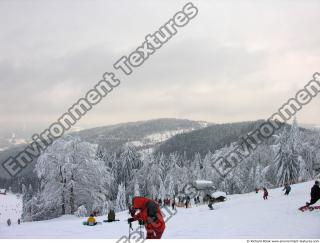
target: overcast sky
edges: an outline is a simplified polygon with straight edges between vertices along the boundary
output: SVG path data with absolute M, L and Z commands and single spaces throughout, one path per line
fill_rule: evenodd
M 320 40 L 319 23 L 320 1 L 217 1 L 193 0 L 194 5 L 199 9 L 198 16 L 194 19 L 175 36 L 129 76 L 121 76 L 122 84 L 81 120 L 79 126 L 92 126 L 165 117 L 184 118 L 214 122 L 229 122 L 267 118 L 311 79 L 313 73 L 320 70 Z M 123 55 L 127 55 L 142 43 L 146 35 L 154 32 L 182 8 L 187 1 L 137 1 L 92 1 L 30 1 L 0 0 L 0 121 L 2 129 L 13 124 L 43 125 L 52 123 L 100 79 L 104 71 L 113 71 L 112 64 Z M 320 98 L 318 97 L 298 114 L 298 121 L 305 123 L 313 123 L 320 124 Z

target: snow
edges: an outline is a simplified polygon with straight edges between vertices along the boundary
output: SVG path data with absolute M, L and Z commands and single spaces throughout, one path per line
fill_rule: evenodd
M 159 133 L 155 133 L 148 135 L 144 138 L 146 141 L 150 141 L 150 143 L 155 143 L 162 142 L 169 139 L 170 138 L 178 134 L 184 133 L 187 132 L 194 130 L 192 129 L 180 129 L 176 130 L 170 130 Z
M 319 229 L 320 225 L 319 211 L 307 212 L 302 213 L 297 208 L 303 205 L 309 200 L 310 189 L 313 185 L 313 181 L 292 185 L 292 190 L 289 196 L 284 196 L 281 188 L 269 190 L 269 200 L 263 201 L 261 192 L 257 194 L 254 192 L 248 194 L 236 195 L 229 195 L 226 202 L 214 204 L 214 210 L 209 210 L 206 205 L 196 206 L 187 209 L 183 208 L 178 208 L 177 214 L 172 217 L 167 223 L 163 238 L 178 238 L 182 239 L 191 238 L 233 238 L 254 239 L 261 238 L 265 239 L 278 238 L 294 239 L 299 238 L 315 239 L 320 237 L 320 233 Z M 0 225 L 0 238 L 108 238 L 115 239 L 128 234 L 128 225 L 126 221 L 129 215 L 124 211 L 115 215 L 121 221 L 112 223 L 105 223 L 92 227 L 84 226 L 80 223 L 86 219 L 73 216 L 64 216 L 56 219 L 45 221 L 24 223 L 20 225 L 14 224 L 10 227 L 4 226 L 2 221 Z M 137 222 L 133 222 L 133 228 L 139 227 Z M 105 217 L 97 217 L 97 221 L 102 221 Z M 1 208 L 3 208 L 3 200 L 0 201 Z M 13 200 L 9 200 L 15 205 L 17 201 Z
M 7 219 L 11 219 L 12 224 L 17 224 L 17 219 L 21 218 L 22 208 L 22 200 L 20 195 L 15 195 L 7 192 L 7 194 L 5 195 L 0 194 L 0 227 L 7 222 Z M 1 229 L 0 231 L 0 239 L 1 237 Z
M 212 181 L 202 180 L 198 180 L 194 181 L 193 185 L 198 189 L 200 190 L 202 189 L 213 188 L 213 183 Z
M 16 133 L 13 133 L 11 138 L 9 139 L 8 140 L 9 143 L 13 145 L 27 144 L 25 143 L 27 143 L 26 139 L 22 138 L 17 138 L 15 134 Z
M 211 195 L 213 198 L 224 197 L 226 198 L 227 196 L 225 192 L 217 191 L 211 194 Z
M 135 140 L 127 142 L 126 145 L 132 145 L 136 147 L 143 159 L 146 155 L 147 156 L 153 152 L 156 145 L 165 141 L 178 134 L 189 132 L 194 130 L 194 128 L 189 128 L 191 129 L 184 129 L 170 130 L 164 131 L 157 133 L 153 133 L 143 137 L 141 140 Z M 204 127 L 207 125 L 202 125 L 200 126 Z
M 195 183 L 198 184 L 208 184 L 212 185 L 214 183 L 212 181 L 204 180 L 196 180 Z
M 8 147 L 2 147 L 1 149 L 0 147 L 0 152 L 4 151 L 8 149 Z

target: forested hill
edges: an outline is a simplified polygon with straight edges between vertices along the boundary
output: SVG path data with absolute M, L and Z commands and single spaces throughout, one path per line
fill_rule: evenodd
M 177 134 L 193 130 L 199 129 L 207 125 L 207 122 L 201 122 L 183 119 L 164 118 L 162 119 L 157 119 L 151 120 L 117 124 L 83 130 L 79 132 L 70 133 L 74 136 L 78 136 L 83 140 L 91 143 L 96 144 L 109 152 L 115 152 L 121 149 L 123 145 L 132 141 L 139 151 L 139 147 L 145 148 L 147 144 L 149 148 L 163 141 L 168 138 Z M 23 150 L 26 145 L 17 145 L 19 146 L 14 146 L 6 150 L 0 152 L 0 162 L 4 162 L 7 158 L 11 156 L 13 157 Z M 23 170 L 19 176 L 31 178 L 35 176 L 33 172 L 35 161 L 31 162 L 27 168 Z M 0 179 L 9 179 L 9 174 L 0 166 Z M 19 180 L 14 179 L 13 182 L 9 181 L 9 184 L 14 183 Z M 2 184 L 5 186 L 8 184 L 3 182 Z M 18 187 L 14 186 L 12 187 L 16 188 Z
M 84 130 L 74 134 L 80 136 L 84 140 L 91 143 L 97 144 L 105 149 L 109 151 L 116 151 L 128 142 L 132 142 L 137 147 L 143 147 L 147 145 L 153 146 L 158 143 L 162 142 L 166 139 L 177 134 L 199 129 L 207 125 L 207 122 L 195 121 L 183 119 L 162 118 L 153 120 L 133 122 L 95 128 Z
M 237 141 L 238 139 L 259 127 L 264 121 L 262 119 L 257 121 L 253 121 L 233 123 L 219 124 L 214 124 L 204 128 L 192 131 L 187 133 L 179 134 L 169 139 L 163 143 L 157 148 L 156 152 L 159 153 L 169 154 L 174 152 L 178 152 L 180 154 L 186 153 L 187 157 L 191 159 L 195 153 L 200 153 L 202 157 L 210 151 L 213 152 L 225 146 Z

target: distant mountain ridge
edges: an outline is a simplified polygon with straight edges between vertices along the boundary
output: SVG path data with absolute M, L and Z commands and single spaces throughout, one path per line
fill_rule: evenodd
M 151 120 L 124 123 L 88 129 L 70 133 L 71 135 L 78 136 L 85 141 L 96 144 L 102 149 L 109 151 L 113 151 L 117 152 L 124 145 L 129 142 L 134 144 L 138 150 L 149 149 L 157 145 L 167 139 L 177 134 L 196 130 L 207 126 L 209 123 L 202 121 L 195 121 L 184 119 L 163 118 Z M 0 152 L 0 162 L 4 162 L 9 156 L 14 156 L 23 149 L 26 145 L 19 145 Z M 34 160 L 20 175 L 33 175 Z M 1 166 L 0 171 L 0 178 L 9 178 L 7 173 Z M 165 138 L 158 141 L 154 138 L 158 136 Z

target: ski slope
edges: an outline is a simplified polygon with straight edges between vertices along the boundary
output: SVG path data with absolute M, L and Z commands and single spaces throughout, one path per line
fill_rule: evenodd
M 20 195 L 16 195 L 9 193 L 6 194 L 8 195 L 4 195 L 0 194 L 0 225 L 1 229 L 4 223 L 6 226 L 7 219 L 9 219 L 10 218 L 13 224 L 17 224 L 17 220 L 21 217 L 22 209 L 22 202 L 21 197 Z M 1 230 L 0 232 L 0 238 L 1 236 Z
M 310 190 L 314 181 L 292 185 L 292 190 L 289 196 L 284 196 L 281 188 L 269 190 L 269 200 L 265 201 L 262 198 L 262 192 L 228 196 L 228 200 L 222 203 L 214 204 L 214 210 L 209 210 L 206 205 L 196 206 L 187 209 L 183 208 L 179 208 L 176 214 L 167 223 L 163 238 L 242 238 L 246 239 L 251 238 L 284 238 L 288 239 L 305 238 L 311 239 L 320 238 L 320 211 L 316 210 L 312 212 L 300 212 L 297 208 L 305 204 L 309 199 Z M 122 212 L 117 214 L 117 218 L 121 221 L 112 223 L 105 223 L 93 227 L 85 226 L 81 224 L 86 218 L 77 218 L 74 216 L 64 216 L 56 219 L 45 221 L 24 223 L 20 225 L 14 224 L 10 227 L 1 222 L 0 227 L 0 238 L 104 238 L 117 239 L 124 235 L 128 236 L 127 212 Z M 101 221 L 107 217 L 97 217 L 98 221 Z M 3 208 L 3 201 L 0 201 L 0 208 Z M 138 226 L 136 222 L 133 225 L 134 229 Z

